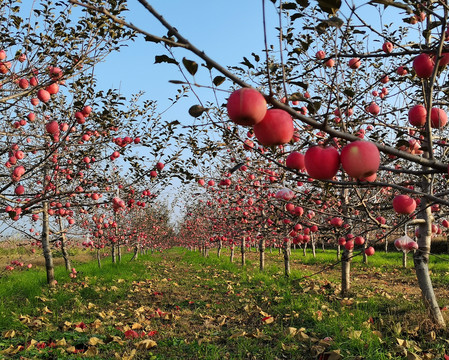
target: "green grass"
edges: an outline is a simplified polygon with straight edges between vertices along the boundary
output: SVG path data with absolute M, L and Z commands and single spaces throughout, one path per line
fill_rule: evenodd
M 0 330 L 4 333 L 10 329 L 16 332 L 13 337 L 0 339 L 0 350 L 25 345 L 32 339 L 47 345 L 42 349 L 32 347 L 14 354 L 4 354 L 10 358 L 77 358 L 70 351 L 74 349 L 86 351 L 89 347 L 95 350 L 93 358 L 109 358 L 128 356 L 136 349 L 135 359 L 316 359 L 322 352 L 339 351 L 343 359 L 403 359 L 410 351 L 422 356 L 426 351 L 437 359 L 447 352 L 447 331 L 433 329 L 426 319 L 426 313 L 419 299 L 407 293 L 401 294 L 389 282 L 400 277 L 413 284 L 412 258 L 409 254 L 409 268 L 402 269 L 401 253 L 378 253 L 369 259 L 369 264 L 363 264 L 360 257 L 354 258 L 352 264 L 354 288 L 350 298 L 342 299 L 339 294 L 339 266 L 312 277 L 307 276 L 336 261 L 335 251 L 317 249 L 317 258 L 312 258 L 310 250 L 305 258 L 300 250 L 293 251 L 291 277 L 284 277 L 282 258 L 277 251 L 266 252 L 266 270 L 259 272 L 257 253 L 249 253 L 246 267 L 240 267 L 240 254 L 236 250 L 235 263 L 230 263 L 228 250 L 219 259 L 213 251 L 207 259 L 199 253 L 176 248 L 167 252 L 141 256 L 137 261 L 129 262 L 131 254 L 124 254 L 121 264 L 112 264 L 110 259 L 104 259 L 102 268 L 98 268 L 96 261 L 75 264 L 78 274 L 77 279 L 70 279 L 64 268 L 58 268 L 56 274 L 59 284 L 54 291 L 45 286 L 45 273 L 36 269 L 10 273 L 0 279 Z M 437 286 L 447 285 L 447 256 L 432 259 L 431 269 Z M 156 332 L 138 339 L 126 338 L 125 331 L 137 323 L 143 328 L 135 331 Z M 146 339 L 157 341 L 157 348 L 139 349 L 139 342 Z M 48 347 L 63 338 L 68 342 L 66 346 Z M 89 341 L 93 337 L 100 339 L 102 344 L 90 346 Z M 76 328 L 82 323 L 87 325 L 86 329 L 79 332 Z M 274 322 L 266 323 L 262 320 L 270 315 Z M 40 319 L 44 325 L 34 326 L 32 322 Z M 409 341 L 403 347 L 398 346 L 401 339 Z M 369 276 L 358 283 L 356 277 Z M 329 343 L 322 339 L 333 338 Z M 370 282 L 370 275 L 377 281 Z M 99 321 L 100 326 L 92 326 Z

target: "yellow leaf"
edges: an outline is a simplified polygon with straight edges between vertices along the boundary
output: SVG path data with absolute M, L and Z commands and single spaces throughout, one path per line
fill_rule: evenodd
M 119 289 L 115 286 L 111 286 L 109 289 L 113 291 L 117 291 Z
M 407 360 L 422 360 L 422 358 L 414 353 L 408 351 L 407 354 Z
M 36 343 L 38 343 L 36 340 L 32 339 L 29 341 L 29 344 L 27 348 L 27 350 L 30 349 L 32 349 Z
M 349 338 L 352 339 L 360 339 L 362 332 L 362 331 L 351 330 L 348 335 Z
M 62 338 L 62 339 L 55 342 L 56 346 L 61 347 L 65 347 L 67 344 L 66 340 L 64 339 L 66 338 Z
M 301 340 L 309 340 L 309 336 L 303 331 L 300 330 L 297 334 L 296 336 Z
M 93 347 L 89 347 L 86 351 L 85 350 L 84 357 L 90 357 L 98 355 L 99 351 L 97 348 Z
M 112 341 L 118 343 L 120 345 L 121 345 L 125 344 L 125 340 L 124 342 L 120 337 L 116 336 L 112 336 Z
M 126 281 L 123 279 L 119 279 L 118 278 L 117 283 L 122 283 Z
M 46 306 L 42 309 L 44 313 L 52 313 L 52 311 L 47 308 L 49 307 Z
M 324 357 L 322 358 L 326 358 L 328 360 L 338 360 L 342 359 L 342 356 L 340 354 L 340 350 L 332 350 L 332 351 L 324 353 Z
M 298 331 L 298 329 L 293 327 L 288 327 L 287 330 L 287 334 L 291 336 L 295 336 Z
M 269 324 L 274 322 L 274 318 L 271 316 L 267 316 L 269 317 L 265 317 L 262 319 L 265 324 Z
M 116 353 L 115 355 L 117 359 L 122 360 L 132 360 L 137 352 L 136 349 L 132 349 L 129 355 L 126 353 L 123 355 L 122 356 Z
M 75 347 L 76 346 L 68 346 L 70 347 L 66 348 L 66 351 L 70 353 L 76 353 L 77 351 Z
M 3 337 L 6 338 L 13 338 L 16 334 L 14 330 L 7 330 L 9 331 L 5 331 L 3 334 Z
M 13 345 L 10 345 L 9 347 L 1 351 L 0 350 L 0 354 L 9 354 L 13 353 L 14 349 L 15 349 Z
M 131 328 L 133 330 L 139 330 L 143 328 L 143 327 L 142 325 L 138 323 L 134 323 Z
M 240 337 L 242 337 L 246 335 L 246 332 L 244 331 L 240 331 L 236 333 L 235 333 L 229 337 L 231 338 L 229 339 L 234 339 Z
M 76 327 L 73 329 L 77 332 L 81 332 L 79 333 L 85 332 L 85 329 L 78 327 Z
M 154 341 L 150 339 L 146 339 L 136 344 L 136 347 L 139 349 L 150 349 L 157 346 L 157 343 Z
M 97 319 L 90 325 L 95 329 L 97 329 L 102 326 L 102 322 L 98 319 Z
M 88 305 L 88 309 L 93 309 L 97 306 L 94 304 L 89 302 Z
M 104 344 L 104 342 L 100 339 L 96 337 L 91 337 L 88 342 L 88 345 L 95 346 L 99 344 Z

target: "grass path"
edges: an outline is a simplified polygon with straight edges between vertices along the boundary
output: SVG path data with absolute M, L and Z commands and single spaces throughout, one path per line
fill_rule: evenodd
M 415 289 L 413 269 L 397 269 L 398 254 L 392 254 L 366 265 L 354 260 L 353 275 L 354 296 L 341 299 L 338 286 L 339 268 L 330 269 L 314 278 L 303 277 L 334 261 L 335 253 L 318 254 L 318 259 L 304 258 L 297 252 L 293 257 L 293 272 L 290 280 L 283 277 L 280 255 L 267 253 L 267 269 L 264 273 L 258 272 L 257 253 L 248 253 L 248 263 L 244 269 L 227 258 L 218 259 L 214 253 L 207 260 L 198 253 L 180 249 L 142 257 L 131 263 L 126 255 L 120 265 L 106 264 L 100 270 L 94 262 L 79 265 L 77 279 L 69 279 L 61 268 L 56 276 L 62 279 L 57 289 L 40 291 L 39 286 L 43 281 L 41 272 L 23 272 L 1 279 L 0 324 L 3 336 L 0 342 L 0 356 L 6 358 L 41 359 L 78 358 L 85 357 L 104 359 L 354 359 L 442 359 L 448 351 L 447 332 L 432 328 L 418 299 L 420 293 Z M 437 287 L 443 306 L 449 302 L 447 295 L 447 273 L 444 266 L 436 264 L 434 269 Z

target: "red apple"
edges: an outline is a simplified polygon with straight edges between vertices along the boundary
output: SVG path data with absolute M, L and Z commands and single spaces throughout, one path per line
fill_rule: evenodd
M 162 169 L 163 171 L 164 166 L 165 166 L 162 162 L 158 162 L 156 165 L 157 170 L 161 171 Z
M 47 90 L 49 94 L 57 94 L 59 91 L 59 85 L 57 83 L 54 83 L 50 84 L 50 85 L 46 87 L 46 91 Z
M 382 50 L 386 53 L 388 54 L 392 52 L 393 51 L 393 47 L 394 47 L 392 43 L 390 42 L 385 42 L 382 47 Z
M 349 60 L 348 64 L 351 69 L 356 69 L 360 67 L 361 63 L 359 58 L 353 58 Z
M 305 162 L 306 171 L 312 178 L 320 180 L 325 180 L 332 179 L 336 174 L 339 168 L 340 164 L 340 156 L 338 152 L 334 147 L 330 146 L 326 147 L 318 146 L 313 146 L 307 150 L 304 158 Z
M 416 201 L 408 196 L 406 195 L 397 195 L 393 200 L 393 207 L 396 212 L 400 214 L 410 214 L 414 212 L 416 208 Z
M 359 246 L 364 244 L 365 243 L 365 239 L 361 236 L 356 236 L 358 237 L 355 237 L 354 241 L 356 245 L 360 245 Z
M 55 120 L 49 122 L 44 126 L 46 126 L 46 130 L 49 134 L 54 135 L 59 134 L 59 130 L 60 131 L 58 122 Z
M 47 90 L 41 89 L 37 91 L 37 97 L 40 101 L 47 102 L 50 100 L 50 94 Z
M 324 64 L 324 66 L 329 68 L 334 67 L 335 63 L 336 62 L 332 59 L 327 60 Z
M 422 53 L 415 58 L 413 62 L 413 67 L 417 76 L 420 78 L 430 78 L 432 74 L 434 66 L 434 62 L 433 60 L 428 54 Z
M 380 111 L 380 107 L 374 102 L 373 102 L 369 105 L 368 109 L 368 112 L 375 116 L 378 115 Z
M 23 185 L 18 185 L 15 189 L 15 194 L 18 196 L 22 195 L 23 193 L 24 195 L 25 189 Z
M 326 56 L 325 52 L 322 50 L 321 50 L 317 52 L 315 56 L 317 58 L 315 59 L 322 60 L 326 57 Z
M 345 246 L 344 244 L 346 250 L 348 250 L 348 251 L 353 249 L 354 247 L 354 241 L 352 240 L 348 240 L 347 242 L 346 240 Z
M 446 124 L 448 119 L 445 111 L 439 108 L 432 108 L 431 111 L 431 127 L 434 128 L 439 129 L 443 128 Z
M 253 129 L 256 137 L 261 145 L 268 146 L 281 145 L 287 143 L 292 139 L 294 131 L 293 119 L 286 111 L 279 109 L 269 109 L 264 117 L 261 121 L 254 125 Z
M 414 105 L 409 111 L 408 115 L 409 123 L 414 126 L 419 127 L 421 127 L 425 125 L 426 121 L 427 112 L 426 108 L 422 105 Z
M 368 247 L 365 251 L 365 253 L 367 256 L 371 256 L 374 255 L 375 251 L 375 249 L 371 246 L 372 247 Z
M 380 154 L 378 148 L 374 143 L 367 141 L 356 141 L 347 145 L 342 149 L 340 158 L 344 171 L 350 176 L 357 179 L 367 178 L 375 174 L 379 167 L 380 163 Z
M 254 89 L 250 88 L 242 88 L 233 92 L 228 99 L 227 106 L 228 114 L 231 120 L 237 124 L 245 126 L 252 126 L 262 121 L 267 111 L 267 104 L 265 99 L 261 93 Z
M 18 84 L 21 89 L 27 89 L 29 87 L 29 83 L 27 79 L 23 78 L 21 79 L 20 79 Z
M 449 221 L 445 219 L 442 221 L 442 226 L 446 228 L 449 228 Z
M 294 151 L 290 153 L 286 159 L 286 165 L 287 167 L 292 169 L 301 170 L 305 169 L 305 166 L 304 155 L 298 152 Z

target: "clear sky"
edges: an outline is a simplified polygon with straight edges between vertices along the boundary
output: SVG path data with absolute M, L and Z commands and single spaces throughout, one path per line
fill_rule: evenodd
M 166 20 L 180 31 L 182 35 L 215 60 L 224 65 L 237 65 L 245 56 L 250 57 L 252 51 L 260 54 L 264 46 L 264 42 L 262 18 L 262 0 L 215 0 L 211 1 L 199 0 L 158 0 L 149 2 Z M 98 65 L 96 70 L 100 87 L 105 88 L 109 87 L 120 88 L 124 96 L 142 90 L 146 92 L 145 98 L 158 100 L 163 106 L 166 98 L 174 96 L 179 85 L 169 84 L 168 80 L 182 79 L 175 66 L 163 64 L 154 64 L 155 55 L 160 55 L 165 53 L 163 46 L 145 41 L 141 37 L 120 51 L 107 57 L 104 63 Z M 167 32 L 137 0 L 129 0 L 129 11 L 126 16 L 128 21 L 151 33 L 160 36 L 166 35 Z M 266 7 L 269 20 L 267 27 L 270 32 L 271 43 L 276 42 L 276 37 L 273 32 L 277 19 L 273 4 L 267 0 Z M 183 56 L 193 60 L 197 60 L 194 55 L 176 48 L 176 53 L 181 60 Z

